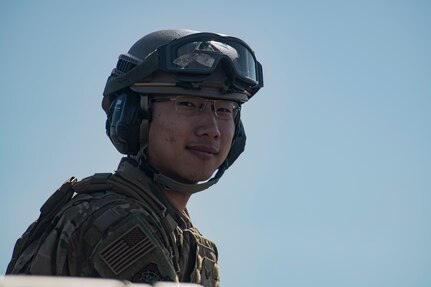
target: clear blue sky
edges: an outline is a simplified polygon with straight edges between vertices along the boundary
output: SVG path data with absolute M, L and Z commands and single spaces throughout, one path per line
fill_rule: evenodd
M 61 183 L 72 175 L 82 178 L 97 172 L 114 171 L 120 157 L 104 133 L 105 116 L 100 106 L 104 84 L 119 55 L 145 34 L 162 28 L 183 28 L 224 33 L 241 37 L 253 47 L 264 68 L 265 86 L 243 109 L 243 119 L 248 137 L 246 151 L 216 186 L 193 197 L 189 207 L 193 220 L 205 235 L 217 242 L 220 255 L 222 286 L 272 286 L 373 287 L 431 286 L 431 30 L 431 2 L 415 0 L 310 1 L 79 1 L 0 1 L 0 88 L 2 107 L 0 115 L 0 272 L 4 273 L 15 241 L 38 215 L 40 206 Z

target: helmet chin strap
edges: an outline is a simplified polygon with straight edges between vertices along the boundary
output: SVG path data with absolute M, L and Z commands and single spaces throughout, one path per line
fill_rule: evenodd
M 152 178 L 154 182 L 160 184 L 165 188 L 171 190 L 184 194 L 193 194 L 207 189 L 218 182 L 218 181 L 222 176 L 227 168 L 227 164 L 223 163 L 219 168 L 217 172 L 214 177 L 205 182 L 200 183 L 196 183 L 190 184 L 177 181 L 163 174 L 158 171 L 148 163 L 146 153 L 143 147 L 134 158 L 139 163 L 139 167 L 150 177 Z
M 222 176 L 216 176 L 218 175 L 220 171 L 218 171 L 216 175 L 214 177 L 207 181 L 202 183 L 190 184 L 182 183 L 174 180 L 164 175 L 159 173 L 154 173 L 153 178 L 154 182 L 158 183 L 167 188 L 168 189 L 173 190 L 179 192 L 183 194 L 191 194 L 199 192 L 204 190 L 217 183 L 219 179 Z

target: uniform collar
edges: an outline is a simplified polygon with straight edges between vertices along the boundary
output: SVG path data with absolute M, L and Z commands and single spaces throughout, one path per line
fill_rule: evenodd
M 154 182 L 143 170 L 138 167 L 138 163 L 133 159 L 129 158 L 123 158 L 120 162 L 117 171 L 114 173 L 117 175 L 128 181 L 136 186 L 145 193 L 150 196 L 152 200 L 154 200 L 157 205 L 159 205 L 163 213 L 168 212 L 182 228 L 188 228 L 193 227 L 187 209 L 182 212 L 172 205 L 161 190 L 162 187 Z

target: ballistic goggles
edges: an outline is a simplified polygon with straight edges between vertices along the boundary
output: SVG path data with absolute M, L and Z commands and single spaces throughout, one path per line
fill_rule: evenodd
M 218 68 L 220 64 L 227 78 L 228 84 L 225 93 L 245 93 L 249 99 L 263 86 L 263 79 L 262 66 L 257 60 L 251 48 L 243 41 L 237 38 L 210 33 L 196 33 L 174 40 L 169 43 L 158 48 L 147 56 L 143 61 L 129 54 L 120 56 L 116 67 L 113 71 L 104 91 L 105 96 L 130 86 L 134 86 L 133 90 L 140 90 L 139 87 L 155 87 L 178 86 L 185 87 L 183 83 L 204 82 Z M 160 71 L 175 75 L 175 81 L 169 83 L 165 82 L 157 83 L 152 80 L 147 81 L 143 80 L 157 71 Z M 194 88 L 191 86 L 185 88 Z

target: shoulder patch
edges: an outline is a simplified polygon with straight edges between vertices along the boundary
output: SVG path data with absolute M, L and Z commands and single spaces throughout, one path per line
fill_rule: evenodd
M 102 250 L 100 255 L 102 259 L 116 276 L 118 275 L 154 249 L 156 247 L 146 235 L 139 225 L 135 225 L 122 236 Z

